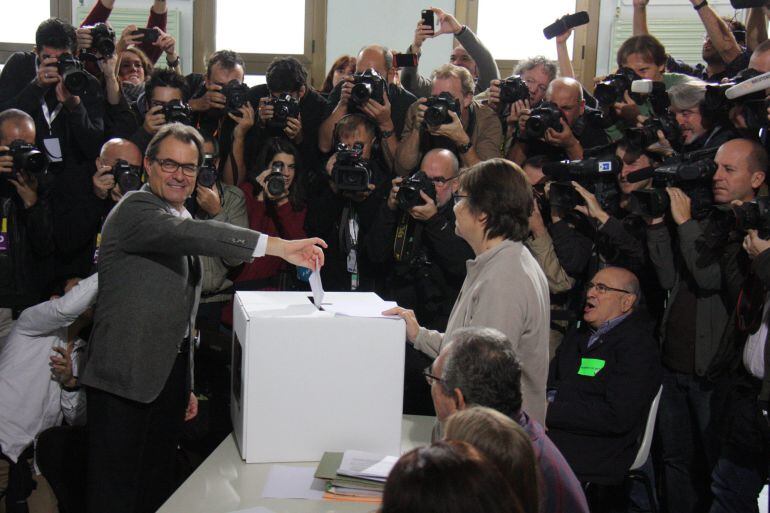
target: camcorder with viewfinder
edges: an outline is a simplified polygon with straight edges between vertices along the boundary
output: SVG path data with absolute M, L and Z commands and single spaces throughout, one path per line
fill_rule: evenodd
M 548 179 L 553 181 L 549 186 L 548 201 L 552 207 L 565 211 L 572 211 L 576 206 L 586 204 L 582 197 L 575 189 L 571 182 L 575 181 L 594 194 L 602 208 L 609 212 L 616 212 L 619 201 L 619 195 L 616 178 L 622 167 L 622 160 L 613 153 L 594 157 L 585 158 L 581 160 L 547 163 L 543 165 L 542 170 Z
M 372 173 L 367 160 L 363 158 L 363 146 L 358 142 L 351 148 L 344 144 L 340 143 L 337 147 L 336 158 L 332 170 L 332 181 L 335 185 L 338 191 L 357 192 L 368 192 Z

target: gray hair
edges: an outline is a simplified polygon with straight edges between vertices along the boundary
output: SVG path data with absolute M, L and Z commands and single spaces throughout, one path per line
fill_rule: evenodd
M 543 56 L 536 56 L 519 62 L 514 71 L 514 75 L 520 75 L 524 72 L 529 71 L 539 66 L 543 66 L 548 76 L 550 82 L 556 78 L 558 70 L 556 65 Z
M 465 68 L 451 64 L 443 64 L 432 72 L 430 80 L 455 78 L 459 79 L 461 83 L 461 88 L 464 95 L 473 94 L 475 87 L 475 82 L 470 72 Z
M 382 52 L 385 64 L 385 68 L 386 72 L 392 68 L 393 64 L 393 54 L 389 48 L 383 45 L 374 44 L 372 45 L 368 45 L 361 48 L 358 53 L 357 56 L 363 52 L 368 49 L 376 49 Z
M 177 140 L 186 144 L 194 143 L 198 151 L 198 163 L 199 167 L 203 163 L 204 155 L 204 142 L 203 138 L 195 128 L 176 122 L 162 126 L 151 140 L 146 150 L 145 155 L 148 159 L 153 160 L 157 157 L 161 143 L 168 137 L 172 137 Z
M 511 347 L 511 341 L 501 332 L 492 328 L 473 327 L 456 330 L 452 334 L 450 345 L 445 348 L 444 362 L 442 375 L 444 390 L 449 394 L 455 389 L 460 389 L 467 404 L 490 407 L 512 418 L 521 410 L 522 398 L 520 381 L 521 375 L 521 366 Z
M 705 97 L 706 89 L 706 83 L 700 80 L 692 78 L 680 83 L 670 88 L 668 91 L 671 107 L 681 110 L 696 107 L 702 103 Z

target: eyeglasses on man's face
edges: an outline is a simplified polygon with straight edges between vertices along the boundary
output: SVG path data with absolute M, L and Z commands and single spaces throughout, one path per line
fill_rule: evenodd
M 461 202 L 463 198 L 467 198 L 470 196 L 468 195 L 456 193 L 453 193 L 452 196 L 453 201 L 455 205 L 456 205 Z
M 588 282 L 586 285 L 586 293 L 588 293 L 591 289 L 595 288 L 597 292 L 602 295 L 610 291 L 624 293 L 628 294 L 632 294 L 632 292 L 622 289 L 610 287 L 602 283 L 598 283 Z
M 432 374 L 432 366 L 428 366 L 428 367 L 424 369 L 422 374 L 425 378 L 429 386 L 431 386 L 435 383 L 439 382 L 443 382 L 443 379 L 436 376 Z
M 161 169 L 164 173 L 171 174 L 176 173 L 177 170 L 181 168 L 184 175 L 190 177 L 196 177 L 200 167 L 196 164 L 183 164 L 171 159 L 153 159 L 153 161 L 158 163 Z

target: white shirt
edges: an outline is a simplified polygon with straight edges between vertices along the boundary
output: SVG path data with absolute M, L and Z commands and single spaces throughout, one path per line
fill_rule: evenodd
M 755 377 L 763 380 L 765 372 L 765 346 L 767 339 L 770 320 L 768 314 L 770 310 L 770 292 L 767 292 L 765 299 L 762 321 L 761 325 L 757 332 L 749 336 L 744 347 L 743 354 L 743 362 L 746 369 Z
M 68 328 L 96 299 L 98 279 L 96 274 L 79 283 L 63 296 L 26 309 L 22 313 L 9 334 L 0 354 L 0 448 L 5 455 L 15 462 L 20 454 L 43 431 L 61 423 L 64 416 L 71 425 L 83 424 L 85 420 L 85 395 L 83 390 L 70 392 L 64 391 L 59 383 L 52 378 L 49 365 L 49 357 L 56 354 L 53 347 L 66 347 Z M 75 354 L 73 350 L 73 375 L 77 375 Z M 76 348 L 84 346 L 85 342 L 78 339 L 75 343 Z
M 254 258 L 265 256 L 267 247 L 268 237 L 266 234 L 260 234 L 257 244 L 252 255 L 253 259 Z M 179 217 L 183 219 L 192 219 L 191 215 L 183 205 L 181 211 L 174 208 L 173 206 L 169 205 L 169 208 L 173 216 Z

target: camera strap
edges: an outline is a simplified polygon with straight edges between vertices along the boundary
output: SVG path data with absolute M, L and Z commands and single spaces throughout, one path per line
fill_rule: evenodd
M 52 124 L 58 116 L 63 108 L 63 103 L 59 102 L 51 113 L 49 109 L 47 102 L 45 101 L 45 97 L 41 97 L 41 107 L 43 114 L 45 120 L 49 128 L 49 133 L 51 133 L 52 128 Z
M 414 237 L 410 235 L 410 220 L 411 216 L 406 212 L 402 212 L 398 225 L 397 224 L 394 240 L 393 251 L 394 259 L 398 262 L 408 261 L 413 243 Z

